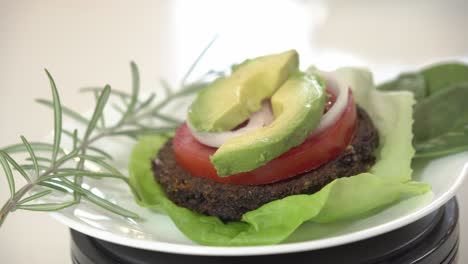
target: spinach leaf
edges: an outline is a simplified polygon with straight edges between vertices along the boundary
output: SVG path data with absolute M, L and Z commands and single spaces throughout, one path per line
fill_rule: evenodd
M 459 152 L 468 151 L 468 134 L 464 131 L 452 131 L 447 133 L 440 137 L 434 138 L 423 143 L 416 143 L 415 146 L 416 153 L 414 158 L 430 158 L 454 154 Z
M 415 158 L 430 157 L 435 157 L 452 154 L 468 150 L 468 104 L 465 102 L 468 97 L 468 65 L 457 63 L 445 63 L 425 68 L 421 72 L 405 73 L 398 76 L 397 79 L 390 81 L 378 86 L 378 90 L 390 91 L 405 90 L 413 93 L 417 102 L 414 107 L 414 111 L 413 115 L 414 119 L 413 128 L 414 138 L 413 143 L 416 150 Z
M 464 126 L 468 126 L 468 107 L 467 103 L 468 93 L 468 82 L 451 86 L 421 101 L 414 106 L 414 121 L 413 125 L 414 141 L 417 144 L 423 143 L 431 139 L 438 138 L 452 131 L 459 131 L 464 129 Z
M 397 79 L 390 81 L 380 85 L 377 89 L 388 91 L 388 90 L 397 91 L 409 91 L 413 92 L 416 100 L 418 100 L 426 97 L 427 95 L 425 80 L 423 75 L 419 73 L 403 73 L 398 76 Z
M 468 82 L 468 65 L 456 62 L 454 63 L 444 63 L 429 67 L 421 71 L 421 73 L 424 77 L 426 84 L 429 97 L 430 96 L 451 86 L 459 83 Z
M 415 148 L 417 152 L 415 157 L 433 157 L 446 155 L 468 150 L 468 106 L 465 101 L 468 97 L 468 83 L 460 83 L 444 89 L 415 105 L 414 110 L 414 120 L 413 127 Z

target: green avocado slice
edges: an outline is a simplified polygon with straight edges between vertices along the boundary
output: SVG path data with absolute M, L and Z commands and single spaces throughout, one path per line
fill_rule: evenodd
M 318 125 L 322 116 L 326 101 L 325 87 L 316 76 L 298 71 L 286 81 L 271 98 L 272 109 L 275 119 L 270 125 L 260 129 L 246 133 L 240 136 L 227 141 L 217 150 L 211 158 L 212 163 L 216 169 L 219 176 L 226 176 L 243 172 L 250 171 L 263 165 L 287 151 L 293 147 L 301 144 L 312 130 Z
M 218 132 L 231 130 L 249 118 L 251 113 L 259 111 L 263 100 L 272 96 L 275 92 L 289 77 L 293 73 L 298 70 L 299 59 L 296 50 L 291 50 L 282 53 L 264 56 L 245 61 L 235 67 L 231 75 L 217 79 L 201 91 L 191 106 L 188 113 L 188 120 L 193 127 L 198 131 L 209 132 Z

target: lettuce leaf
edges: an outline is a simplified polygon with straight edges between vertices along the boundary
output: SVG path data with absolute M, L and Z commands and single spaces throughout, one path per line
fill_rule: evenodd
M 140 205 L 166 212 L 181 231 L 192 240 L 200 244 L 218 246 L 239 246 L 277 244 L 284 240 L 304 222 L 327 223 L 361 217 L 403 199 L 428 192 L 431 188 L 427 184 L 412 182 L 410 165 L 414 152 L 412 145 L 412 106 L 414 102 L 412 94 L 408 92 L 378 92 L 374 87 L 371 74 L 366 70 L 354 68 L 341 68 L 335 72 L 339 80 L 352 88 L 356 102 L 368 112 L 379 132 L 380 140 L 376 163 L 369 172 L 353 176 L 334 180 L 317 193 L 310 195 L 295 195 L 271 202 L 243 215 L 242 221 L 225 223 L 216 217 L 203 215 L 173 204 L 166 196 L 160 185 L 155 181 L 151 167 L 151 161 L 168 138 L 160 135 L 142 137 L 133 150 L 129 165 L 130 181 L 138 193 L 135 198 Z

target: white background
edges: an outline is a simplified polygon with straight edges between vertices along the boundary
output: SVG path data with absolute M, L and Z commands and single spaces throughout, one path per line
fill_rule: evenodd
M 208 41 L 217 33 L 221 36 L 202 64 L 198 72 L 211 68 L 225 67 L 228 63 L 241 60 L 245 57 L 291 48 L 299 49 L 303 61 L 327 68 L 350 64 L 367 65 L 377 72 L 377 80 L 403 69 L 445 58 L 468 58 L 468 40 L 465 27 L 468 23 L 468 19 L 463 13 L 468 7 L 463 1 L 393 1 L 386 4 L 377 4 L 373 1 L 292 1 L 237 1 L 224 2 L 210 0 L 196 1 L 91 1 L 27 0 L 13 1 L 0 0 L 0 147 L 18 142 L 21 134 L 32 140 L 40 140 L 52 130 L 52 111 L 34 103 L 34 98 L 50 98 L 50 92 L 43 68 L 49 69 L 55 78 L 64 104 L 80 111 L 85 111 L 93 106 L 93 98 L 77 93 L 77 89 L 83 86 L 109 84 L 118 89 L 129 90 L 130 79 L 128 63 L 131 59 L 137 62 L 141 70 L 143 90 L 150 91 L 157 89 L 159 78 L 164 77 L 173 82 L 178 79 Z M 0 231 L 0 257 L 2 263 L 29 263 L 32 259 L 37 263 L 70 263 L 68 229 L 52 220 L 47 214 L 20 211 L 10 215 Z M 468 219 L 468 181 L 459 192 L 462 238 L 468 237 L 467 226 L 462 223 Z M 8 198 L 8 187 L 2 174 L 0 180 L 0 203 Z M 468 259 L 466 242 L 460 246 L 461 259 Z

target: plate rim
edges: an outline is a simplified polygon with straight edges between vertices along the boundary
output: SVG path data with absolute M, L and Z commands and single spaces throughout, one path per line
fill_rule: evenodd
M 465 162 L 459 176 L 456 180 L 445 193 L 425 206 L 406 215 L 388 222 L 366 229 L 346 234 L 328 238 L 274 245 L 248 246 L 237 246 L 233 247 L 223 246 L 185 245 L 168 242 L 140 240 L 140 239 L 126 237 L 102 230 L 93 227 L 67 217 L 59 212 L 49 213 L 53 218 L 59 222 L 77 231 L 96 238 L 109 242 L 125 246 L 153 251 L 176 254 L 204 256 L 243 256 L 270 255 L 299 252 L 322 249 L 359 241 L 389 232 L 416 221 L 438 209 L 452 198 L 460 187 L 468 173 L 468 162 Z

